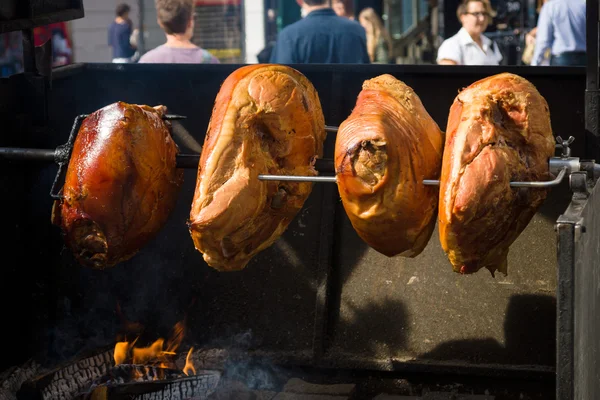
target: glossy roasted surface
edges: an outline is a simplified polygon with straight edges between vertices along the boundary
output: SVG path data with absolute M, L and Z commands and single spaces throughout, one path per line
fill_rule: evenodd
M 497 270 L 507 274 L 507 256 L 509 247 L 524 229 L 546 197 L 548 190 L 529 188 L 510 188 L 509 181 L 541 181 L 549 179 L 548 160 L 554 154 L 555 142 L 552 132 L 549 109 L 545 100 L 530 82 L 516 75 L 505 73 L 492 76 L 473 83 L 456 97 L 449 114 L 440 190 L 439 230 L 442 246 L 457 273 L 474 273 L 484 266 L 493 273 Z
M 443 134 L 423 106 L 419 98 L 411 88 L 390 75 L 382 75 L 365 81 L 352 113 L 340 126 L 335 144 L 335 163 L 339 190 L 345 210 L 354 228 L 362 239 L 376 250 L 388 256 L 400 255 L 414 257 L 423 251 L 433 232 L 438 200 L 438 188 L 422 184 L 423 179 L 437 179 L 440 173 L 443 147 Z
M 107 268 L 130 258 L 161 229 L 175 205 L 183 177 L 183 171 L 176 169 L 177 146 L 171 138 L 168 126 L 161 118 L 166 110 L 164 106 L 150 107 L 117 102 L 95 112 L 84 120 L 77 136 L 69 164 L 63 189 L 63 200 L 54 204 L 53 215 L 54 223 L 62 227 L 66 241 L 80 264 L 97 268 Z
M 312 165 L 315 157 L 321 157 L 325 138 L 324 119 L 318 95 L 311 83 L 298 71 L 282 65 L 256 65 L 243 67 L 233 72 L 224 82 L 217 96 L 203 147 L 189 222 L 190 232 L 195 245 L 209 265 L 218 270 L 242 270 L 251 258 L 277 240 L 302 207 L 312 188 L 311 183 L 259 181 L 258 174 L 305 175 L 317 175 Z

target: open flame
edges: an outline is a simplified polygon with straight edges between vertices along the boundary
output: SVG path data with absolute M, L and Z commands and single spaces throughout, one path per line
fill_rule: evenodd
M 147 347 L 136 347 L 135 345 L 139 337 L 131 342 L 125 341 L 120 341 L 116 343 L 113 355 L 115 365 L 125 364 L 126 363 L 138 365 L 153 366 L 161 368 L 176 369 L 175 358 L 179 347 L 184 337 L 185 326 L 182 320 L 174 326 L 173 331 L 170 337 L 166 342 L 163 338 L 159 338 Z M 188 376 L 197 373 L 191 358 L 193 350 L 193 346 L 189 351 L 186 357 L 186 363 L 182 370 Z M 141 374 L 134 371 L 134 378 L 139 378 Z M 159 375 L 156 379 L 162 379 Z
M 196 374 L 196 370 L 191 359 L 191 356 L 193 352 L 193 347 L 191 347 L 186 357 L 186 362 L 183 371 L 188 376 Z

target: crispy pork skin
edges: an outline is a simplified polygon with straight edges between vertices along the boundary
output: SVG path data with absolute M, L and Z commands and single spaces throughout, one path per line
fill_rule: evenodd
M 423 179 L 438 179 L 441 167 L 444 140 L 442 132 L 426 110 L 412 88 L 388 74 L 365 81 L 352 113 L 340 126 L 336 139 L 335 150 L 335 165 L 339 191 L 345 211 L 358 235 L 373 248 L 384 255 L 414 257 L 421 253 L 428 243 L 435 225 L 438 200 L 438 187 L 423 185 Z
M 555 147 L 547 102 L 529 81 L 513 74 L 503 73 L 477 81 L 459 93 L 450 109 L 441 178 L 439 214 L 439 230 L 441 243 L 456 273 L 474 273 L 484 266 L 493 274 L 497 270 L 507 275 L 507 258 L 509 247 L 524 229 L 546 197 L 548 189 L 522 188 L 510 188 L 509 181 L 541 181 L 549 179 L 548 159 L 553 156 Z
M 107 106 L 89 115 L 83 122 L 75 141 L 62 193 L 63 200 L 55 202 L 53 209 L 53 222 L 62 228 L 67 244 L 80 264 L 99 269 L 113 266 L 132 257 L 161 229 L 175 205 L 183 178 L 183 171 L 176 168 L 177 147 L 171 137 L 167 123 L 161 119 L 167 109 L 163 106 L 151 107 L 118 102 Z
M 301 208 L 311 191 L 312 183 L 265 181 L 258 180 L 258 174 L 317 175 L 313 165 L 314 159 L 321 156 L 325 139 L 324 118 L 317 92 L 304 75 L 292 68 L 280 65 L 252 65 L 235 70 L 224 82 L 216 98 L 199 165 L 196 187 L 190 214 L 189 229 L 194 243 L 208 265 L 220 271 L 242 270 L 251 258 L 277 240 Z

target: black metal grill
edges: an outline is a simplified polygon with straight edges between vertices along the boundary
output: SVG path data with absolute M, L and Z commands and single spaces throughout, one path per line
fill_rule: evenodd
M 53 165 L 14 162 L 15 157 L 53 162 L 67 159 L 55 148 L 66 140 L 74 116 L 89 113 L 115 101 L 165 106 L 177 114 L 187 115 L 186 127 L 201 142 L 220 83 L 239 65 L 79 65 L 50 72 L 36 64 L 30 35 L 25 32 L 26 72 L 0 82 L 0 114 L 3 125 L 2 146 L 26 150 L 4 152 L 0 182 L 9 194 L 1 197 L 5 235 L 2 242 L 4 290 L 0 296 L 7 347 L 0 362 L 13 366 L 38 353 L 50 362 L 114 340 L 112 321 L 116 302 L 131 313 L 131 320 L 144 321 L 148 330 L 160 331 L 170 327 L 185 314 L 190 315 L 190 341 L 220 347 L 235 344 L 240 332 L 252 332 L 243 349 L 257 355 L 267 355 L 281 364 L 396 374 L 446 374 L 537 381 L 548 387 L 557 382 L 559 399 L 597 398 L 600 390 L 596 360 L 590 356 L 597 353 L 598 307 L 598 190 L 591 162 L 570 178 L 579 183 L 575 196 L 565 184 L 557 187 L 528 228 L 511 248 L 510 268 L 515 270 L 502 284 L 480 274 L 466 278 L 453 275 L 435 238 L 421 256 L 413 260 L 387 259 L 371 252 L 356 234 L 346 218 L 333 185 L 315 187 L 302 212 L 277 243 L 257 256 L 242 273 L 220 274 L 209 269 L 193 247 L 185 224 L 197 174 L 187 171 L 181 202 L 159 236 L 134 258 L 113 269 L 99 272 L 80 268 L 64 248 L 59 231 L 49 223 L 52 200 L 47 194 L 57 174 Z M 336 125 L 349 115 L 364 80 L 388 72 L 412 87 L 441 128 L 446 125 L 448 109 L 458 90 L 478 79 L 501 72 L 514 72 L 533 82 L 549 103 L 554 132 L 574 134 L 573 153 L 591 159 L 598 157 L 598 58 L 589 56 L 587 95 L 584 68 L 573 68 L 305 65 L 295 66 L 317 87 L 327 122 Z M 197 42 L 204 47 L 240 48 L 238 34 L 206 36 Z M 2 30 L 27 29 L 52 17 L 32 14 L 27 21 L 1 21 Z M 597 54 L 597 21 L 588 18 L 589 55 Z M 211 26 L 206 19 L 198 21 L 216 32 L 238 24 L 236 17 L 222 26 Z M 588 15 L 598 15 L 598 1 L 588 1 Z M 190 155 L 184 162 L 193 169 L 198 157 Z M 330 135 L 324 150 L 331 155 L 334 142 Z M 55 18 L 67 20 L 82 8 Z

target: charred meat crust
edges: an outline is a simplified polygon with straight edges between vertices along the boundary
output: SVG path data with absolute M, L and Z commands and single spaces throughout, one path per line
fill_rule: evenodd
M 76 258 L 84 265 L 98 269 L 102 269 L 107 265 L 108 251 L 108 246 L 106 238 L 104 234 L 98 225 L 90 219 L 82 219 L 74 221 L 72 226 L 73 250 L 76 254 Z

